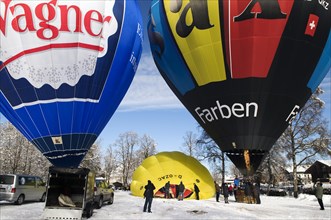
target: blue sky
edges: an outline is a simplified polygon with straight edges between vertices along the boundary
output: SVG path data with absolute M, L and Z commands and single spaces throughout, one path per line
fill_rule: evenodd
M 143 53 L 136 75 L 127 93 L 119 107 L 99 137 L 102 146 L 106 147 L 110 144 L 114 143 L 120 134 L 129 131 L 133 131 L 140 135 L 147 134 L 157 142 L 157 151 L 167 151 L 180 150 L 184 142 L 183 137 L 188 130 L 197 133 L 198 124 L 195 120 L 171 91 L 159 73 L 155 65 L 149 47 L 148 38 L 145 31 L 143 49 Z M 331 71 L 330 71 L 320 86 L 325 92 L 321 98 L 326 104 L 325 114 L 330 122 L 331 114 Z M 145 30 L 146 30 L 150 0 L 137 0 L 142 12 Z M 329 122 L 329 127 L 331 130 L 331 125 Z

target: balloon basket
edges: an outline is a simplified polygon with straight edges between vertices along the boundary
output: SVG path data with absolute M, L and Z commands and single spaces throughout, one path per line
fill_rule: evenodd
M 255 200 L 254 196 L 249 196 L 245 195 L 245 194 L 244 190 L 237 190 L 237 191 L 235 196 L 236 202 L 241 203 L 253 204 L 257 204 L 256 199 Z

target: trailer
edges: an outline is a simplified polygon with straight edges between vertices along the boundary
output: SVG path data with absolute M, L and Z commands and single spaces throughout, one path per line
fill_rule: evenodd
M 95 176 L 94 172 L 87 168 L 73 168 L 51 167 L 49 169 L 47 185 L 45 207 L 43 213 L 43 218 L 49 220 L 60 220 L 64 219 L 69 220 L 79 220 L 84 216 L 88 218 L 92 216 L 94 207 L 94 196 Z

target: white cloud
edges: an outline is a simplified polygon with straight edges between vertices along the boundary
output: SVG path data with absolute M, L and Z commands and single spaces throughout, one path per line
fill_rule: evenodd
M 117 111 L 134 111 L 143 110 L 166 109 L 178 109 L 185 108 L 182 104 L 170 89 L 156 67 L 151 54 L 149 50 L 148 53 L 143 53 L 141 60 L 139 64 L 137 72 L 133 81 L 126 95 L 120 105 Z M 324 93 L 321 98 L 325 101 L 327 105 L 330 105 L 331 89 L 331 69 L 320 85 L 323 89 Z
M 153 59 L 151 55 L 143 54 L 137 72 L 133 81 L 126 95 L 120 105 L 118 111 L 131 111 L 142 110 L 165 109 L 175 109 L 184 108 L 184 107 L 168 86 L 165 81 L 160 74 L 155 65 Z

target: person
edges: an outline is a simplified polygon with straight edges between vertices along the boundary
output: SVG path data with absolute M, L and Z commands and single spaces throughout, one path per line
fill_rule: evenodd
M 251 182 L 247 181 L 245 182 L 245 186 L 244 193 L 245 191 L 245 196 L 247 199 L 247 203 L 250 204 L 252 203 L 252 191 Z
M 215 182 L 217 181 L 214 181 L 216 194 L 216 202 L 219 202 L 219 198 L 221 191 L 220 186 Z
M 178 193 L 179 189 L 179 187 L 176 183 L 175 188 L 174 198 L 178 198 L 179 192 Z
M 222 189 L 225 203 L 229 203 L 228 200 L 229 195 L 228 188 L 228 184 L 227 183 L 223 183 L 222 185 Z
M 194 191 L 196 195 L 196 200 L 199 200 L 199 193 L 200 191 L 198 186 L 194 183 Z
M 255 183 L 253 190 L 254 197 L 256 201 L 256 204 L 261 204 L 260 195 L 260 183 Z
M 233 191 L 235 199 L 236 203 L 237 201 L 237 191 L 239 187 L 240 181 L 240 179 L 236 176 L 235 175 L 234 183 L 234 187 Z
M 236 176 L 234 180 L 234 187 L 239 187 L 240 181 L 240 179 Z
M 320 206 L 320 210 L 324 210 L 324 206 L 322 198 L 323 196 L 323 189 L 322 185 L 323 185 L 321 182 L 317 182 L 316 184 L 317 186 L 315 188 L 315 195 L 317 199 Z
M 152 211 L 151 212 L 151 207 L 154 195 L 154 191 L 155 187 L 153 183 L 152 184 L 151 180 L 148 180 L 148 181 L 147 185 L 144 186 L 145 190 L 144 194 L 145 202 L 143 210 L 143 212 L 147 212 L 146 211 L 148 208 L 148 212 L 151 213 Z
M 183 183 L 182 184 L 182 180 L 178 186 L 178 199 L 179 201 L 183 200 L 183 195 L 185 187 Z
M 231 197 L 233 193 L 233 188 L 231 183 L 228 188 L 229 194 Z
M 164 189 L 165 187 L 165 198 L 168 198 L 166 199 L 170 198 L 170 190 L 169 192 L 170 188 L 170 181 L 169 181 L 165 184 Z

